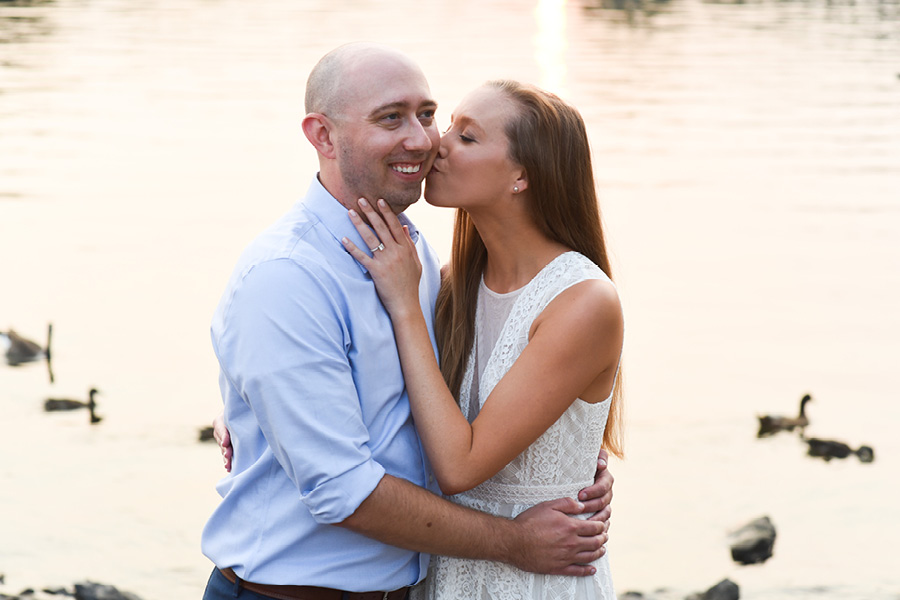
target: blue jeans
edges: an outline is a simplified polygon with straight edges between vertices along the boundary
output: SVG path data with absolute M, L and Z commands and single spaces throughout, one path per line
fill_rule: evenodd
M 272 600 L 270 597 L 242 588 L 239 579 L 234 583 L 230 582 L 222 573 L 218 568 L 214 568 L 208 582 L 203 596 L 203 600 L 233 600 L 236 598 L 243 600 Z
M 203 600 L 234 600 L 240 598 L 240 600 L 275 600 L 271 597 L 245 588 L 241 585 L 241 581 L 238 577 L 234 583 L 230 582 L 218 568 L 214 568 L 209 579 L 203 596 Z M 343 591 L 340 596 L 345 600 L 358 595 L 354 593 Z M 380 596 L 383 592 L 373 592 Z M 392 597 L 397 598 L 396 593 L 394 591 Z M 403 593 L 403 598 L 408 598 L 407 594 Z M 366 596 L 371 596 L 372 593 L 367 593 Z

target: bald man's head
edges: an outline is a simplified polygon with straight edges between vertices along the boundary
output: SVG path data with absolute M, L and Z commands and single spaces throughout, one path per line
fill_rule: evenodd
M 383 61 L 395 62 L 416 70 L 420 69 L 409 57 L 397 50 L 384 45 L 367 42 L 356 42 L 343 45 L 326 54 L 313 68 L 308 78 L 305 97 L 305 113 L 319 113 L 327 115 L 334 120 L 344 115 L 346 103 L 355 98 L 366 91 L 359 89 L 360 80 L 358 75 L 370 65 Z
M 429 171 L 440 146 L 440 135 L 434 116 L 437 107 L 423 72 L 409 57 L 389 47 L 370 43 L 354 43 L 337 48 L 321 59 L 309 76 L 305 101 L 307 113 L 303 121 L 304 134 L 317 149 L 319 156 L 319 181 L 344 207 L 354 207 L 357 198 L 384 199 L 398 213 L 420 198 L 422 182 Z

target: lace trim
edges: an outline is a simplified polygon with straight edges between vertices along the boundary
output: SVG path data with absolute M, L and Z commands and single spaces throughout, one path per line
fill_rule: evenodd
M 543 485 L 539 486 L 529 485 L 507 484 L 489 480 L 476 487 L 458 495 L 491 502 L 531 505 L 546 501 L 567 497 L 575 498 L 580 490 L 592 484 L 593 480 L 576 483 L 569 483 L 553 485 Z

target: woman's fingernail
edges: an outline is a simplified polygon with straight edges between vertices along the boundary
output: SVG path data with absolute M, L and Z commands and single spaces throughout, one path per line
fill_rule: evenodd
M 350 208 L 349 213 L 351 217 L 356 217 L 357 215 L 356 211 Z
M 344 237 L 342 237 L 341 240 L 342 244 L 347 245 L 349 242 L 348 238 Z
M 379 199 L 378 201 L 378 205 L 381 207 L 386 207 L 387 205 L 386 201 L 383 199 Z
M 358 201 L 359 205 L 362 206 L 368 206 L 368 202 L 364 199 L 366 198 L 360 198 Z

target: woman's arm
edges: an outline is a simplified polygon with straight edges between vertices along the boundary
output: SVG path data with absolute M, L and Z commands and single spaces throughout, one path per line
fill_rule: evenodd
M 369 270 L 392 321 L 416 426 L 443 491 L 452 494 L 467 490 L 490 478 L 544 433 L 577 398 L 590 391 L 592 397 L 605 398 L 611 390 L 619 356 L 623 327 L 618 298 L 613 287 L 600 279 L 582 282 L 561 293 L 534 322 L 528 346 L 494 389 L 471 426 L 462 414 L 441 376 L 418 300 L 418 280 L 421 270 L 412 241 L 389 209 L 379 203 L 380 216 L 366 204 L 359 203 L 375 233 L 365 226 L 357 213 L 351 211 L 351 217 L 370 249 L 384 243 L 384 250 L 376 250 L 373 257 L 345 241 L 348 251 Z
M 223 411 L 215 417 L 212 423 L 214 438 L 218 446 L 223 457 L 224 467 L 227 472 L 231 472 L 231 464 L 233 453 L 233 449 L 230 437 L 230 433 L 226 426 Z

